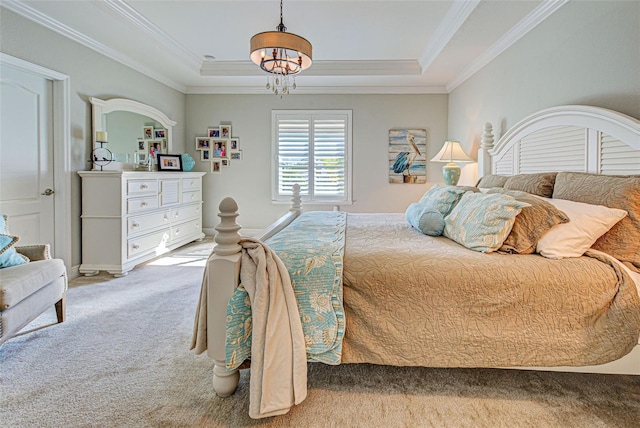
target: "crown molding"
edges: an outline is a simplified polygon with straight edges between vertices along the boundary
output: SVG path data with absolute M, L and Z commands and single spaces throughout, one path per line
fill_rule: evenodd
M 306 76 L 366 76 L 389 75 L 422 75 L 420 64 L 415 60 L 372 60 L 358 61 L 346 60 L 344 61 L 314 61 L 312 67 L 302 72 Z M 257 76 L 266 75 L 254 62 L 248 61 L 211 61 L 203 63 L 199 73 L 203 76 Z
M 551 0 L 544 2 L 531 12 L 481 55 L 456 77 L 447 84 L 446 88 L 449 93 L 475 74 L 521 38 L 550 16 L 570 0 Z
M 132 7 L 122 0 L 103 0 L 96 4 L 101 7 L 117 13 L 120 17 L 124 18 L 139 30 L 154 40 L 169 52 L 179 57 L 185 62 L 187 66 L 197 71 L 202 66 L 202 60 L 194 53 L 181 44 L 160 28 L 154 24 Z
M 117 51 L 67 26 L 52 18 L 47 16 L 25 4 L 15 0 L 2 0 L 2 6 L 50 30 L 62 35 L 107 57 L 183 93 L 185 92 L 186 86 L 178 83 L 169 78 Z
M 447 94 L 446 87 L 422 86 L 314 86 L 298 85 L 297 89 L 286 96 L 303 95 L 338 95 L 342 94 L 357 95 L 382 95 L 386 94 L 405 95 L 443 94 Z M 185 94 L 207 94 L 230 95 L 263 95 L 274 96 L 272 91 L 266 90 L 264 86 L 187 86 Z
M 453 2 L 450 8 L 438 27 L 435 32 L 432 41 L 419 58 L 418 61 L 422 69 L 422 74 L 426 71 L 440 54 L 442 51 L 451 40 L 478 5 L 481 0 L 464 0 Z

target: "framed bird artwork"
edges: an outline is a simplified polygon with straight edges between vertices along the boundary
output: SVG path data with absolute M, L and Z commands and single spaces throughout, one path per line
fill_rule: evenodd
M 426 183 L 426 138 L 427 134 L 426 129 L 391 129 L 389 132 L 389 183 L 405 183 L 422 184 Z

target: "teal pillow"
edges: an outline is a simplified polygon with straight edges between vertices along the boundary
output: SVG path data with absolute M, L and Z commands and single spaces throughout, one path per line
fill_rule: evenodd
M 443 187 L 437 184 L 435 184 L 432 188 L 427 191 L 420 200 L 419 204 L 426 206 L 441 213 L 443 217 L 447 216 L 459 201 L 462 196 L 467 190 L 453 186 L 449 187 Z
M 19 239 L 19 237 L 9 235 L 7 228 L 7 216 L 3 214 L 4 215 L 0 215 L 0 268 L 9 267 L 23 264 L 29 261 L 28 258 L 16 252 L 15 248 L 12 248 Z
M 512 229 L 516 217 L 524 207 L 531 206 L 527 203 L 521 202 L 510 196 L 501 194 L 489 194 L 466 192 L 452 211 L 445 219 L 445 226 L 443 235 L 472 250 L 483 252 L 494 252 L 500 248 Z
M 441 236 L 445 225 L 444 216 L 438 211 L 420 203 L 411 203 L 406 211 L 406 217 L 409 224 L 419 230 L 424 234 L 432 236 Z
M 19 239 L 20 238 L 4 234 L 0 234 L 0 268 L 15 266 L 27 263 L 29 259 L 16 252 L 15 248 L 12 248 Z

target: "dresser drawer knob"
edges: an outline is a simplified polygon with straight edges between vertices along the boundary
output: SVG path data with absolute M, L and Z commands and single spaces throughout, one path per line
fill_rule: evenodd
M 166 214 L 165 214 L 163 218 L 163 221 L 168 221 L 169 219 Z
M 175 234 L 178 235 L 180 234 L 180 229 L 176 229 Z
M 133 227 L 134 229 L 139 227 L 140 225 L 137 223 L 133 223 L 132 225 L 132 229 Z
M 141 247 L 137 244 L 133 244 L 132 247 L 135 251 L 136 250 L 140 248 Z
M 145 207 L 149 204 L 146 202 L 141 202 L 140 206 L 143 207 Z
M 149 186 L 145 184 L 141 184 L 140 187 L 141 190 L 147 189 L 148 187 Z

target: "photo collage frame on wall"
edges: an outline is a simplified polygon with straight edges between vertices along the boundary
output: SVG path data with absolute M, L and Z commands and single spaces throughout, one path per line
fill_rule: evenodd
M 222 173 L 224 169 L 230 166 L 232 159 L 234 162 L 242 160 L 242 151 L 240 148 L 240 138 L 232 136 L 232 129 L 231 125 L 220 125 L 215 127 L 209 127 L 207 130 L 207 135 L 203 137 L 196 137 L 195 142 L 195 148 L 200 154 L 200 161 L 206 162 L 210 162 L 210 172 L 214 174 L 218 174 Z
M 142 133 L 142 138 L 138 138 L 138 149 L 137 149 L 135 162 L 139 164 L 146 164 L 150 158 L 154 164 L 157 164 L 157 154 L 167 154 L 167 140 L 166 129 L 162 128 L 153 128 L 155 127 L 150 125 L 148 126 L 143 126 Z

